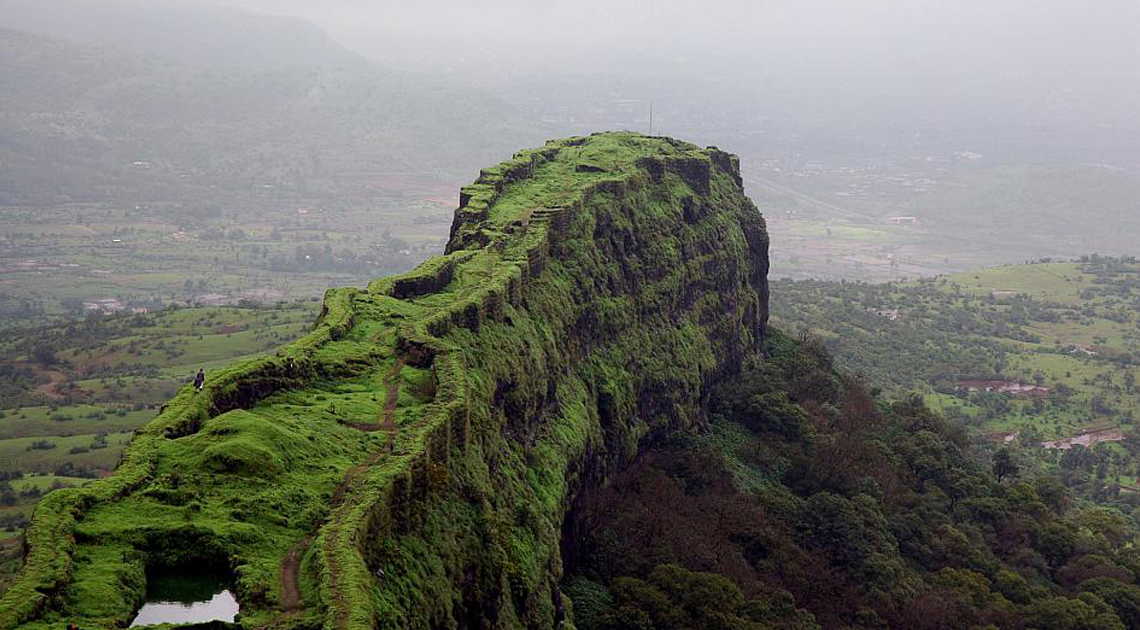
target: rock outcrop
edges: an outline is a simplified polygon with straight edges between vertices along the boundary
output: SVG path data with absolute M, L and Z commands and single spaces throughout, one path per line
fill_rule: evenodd
M 165 567 L 211 565 L 233 573 L 244 625 L 343 628 L 553 628 L 573 621 L 558 586 L 561 575 L 560 536 L 564 517 L 580 487 L 603 482 L 658 434 L 701 427 L 711 383 L 731 376 L 759 346 L 767 318 L 767 236 L 761 214 L 743 194 L 736 157 L 664 138 L 614 133 L 551 142 L 487 170 L 462 193 L 446 253 L 401 276 L 374 281 L 367 289 L 330 290 L 323 314 L 309 335 L 275 353 L 210 375 L 201 394 L 186 388 L 136 436 L 115 475 L 82 488 L 53 493 L 40 504 L 27 537 L 27 564 L 0 601 L 0 625 L 111 627 L 127 623 L 144 597 L 147 572 Z

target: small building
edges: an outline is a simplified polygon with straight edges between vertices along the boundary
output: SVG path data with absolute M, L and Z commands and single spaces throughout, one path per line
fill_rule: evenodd
M 1003 303 L 1010 303 L 1020 294 L 1016 291 L 1004 290 L 994 290 L 989 293 L 990 298 L 996 302 Z
M 1113 429 L 1105 429 L 1082 434 L 1072 437 L 1053 441 L 1041 442 L 1042 448 L 1049 450 L 1068 450 L 1075 446 L 1090 447 L 1100 443 L 1122 441 L 1124 438 L 1123 430 L 1117 428 Z
M 897 307 L 893 309 L 879 309 L 871 311 L 876 315 L 885 318 L 891 321 L 897 321 L 900 317 L 900 311 Z
M 193 302 L 208 306 L 222 306 L 231 305 L 236 303 L 240 300 L 229 295 L 217 293 L 205 293 L 193 296 Z
M 920 222 L 918 218 L 914 216 L 895 216 L 891 217 L 886 217 L 883 222 L 888 225 L 903 226 L 919 226 Z
M 956 383 L 956 387 L 959 391 L 974 392 L 987 392 L 1008 394 L 1020 398 L 1030 398 L 1046 396 L 1051 391 L 1048 387 L 1029 384 L 1017 381 L 970 379 L 968 380 L 960 380 Z
M 84 311 L 91 312 L 98 312 L 104 314 L 111 314 L 124 311 L 128 308 L 118 298 L 104 298 L 92 301 L 87 301 L 82 304 Z

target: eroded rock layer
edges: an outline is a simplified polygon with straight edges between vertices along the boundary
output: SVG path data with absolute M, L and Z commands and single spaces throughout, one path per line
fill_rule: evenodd
M 561 592 L 560 530 L 566 512 L 583 484 L 601 483 L 656 434 L 700 427 L 710 384 L 733 374 L 758 347 L 767 318 L 767 237 L 762 217 L 743 193 L 736 157 L 664 138 L 615 133 L 552 142 L 482 172 L 476 183 L 463 189 L 446 253 L 406 275 L 374 281 L 367 289 L 330 290 L 322 316 L 309 335 L 275 353 L 210 374 L 203 392 L 183 391 L 135 437 L 115 475 L 80 489 L 57 491 L 41 502 L 27 536 L 27 563 L 0 603 L 0 625 L 108 627 L 128 623 L 144 598 L 147 572 L 194 565 L 232 572 L 245 626 L 356 628 L 552 628 L 573 623 Z

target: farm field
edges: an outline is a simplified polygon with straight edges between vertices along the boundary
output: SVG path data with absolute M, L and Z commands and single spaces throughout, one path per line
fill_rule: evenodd
M 42 494 L 54 488 L 79 485 L 113 470 L 134 430 L 152 419 L 162 405 L 191 380 L 198 369 L 212 370 L 241 358 L 265 353 L 298 337 L 310 328 L 320 309 L 319 302 L 307 300 L 265 306 L 176 308 L 143 314 L 93 315 L 80 322 L 45 325 L 27 330 L 26 334 L 6 336 L 0 346 L 0 485 L 0 567 Z
M 842 365 L 864 375 L 896 397 L 916 393 L 934 410 L 963 422 L 986 449 L 1002 445 L 1020 447 L 1027 466 L 1051 466 L 1064 474 L 1067 465 L 1076 477 L 1060 475 L 1092 493 L 1132 491 L 1137 473 L 1135 422 L 1140 416 L 1140 267 L 1135 259 L 1092 256 L 1078 260 L 1003 266 L 907 282 L 878 284 L 817 281 L 774 281 L 772 288 L 773 323 L 781 328 L 817 338 L 831 350 Z M 1080 469 L 1091 475 L 1088 480 L 1075 474 Z
M 0 207 L 0 329 L 27 326 L 29 322 L 60 321 L 95 313 L 142 312 L 174 305 L 217 306 L 251 302 L 265 303 L 321 296 L 327 288 L 365 284 L 373 278 L 407 270 L 443 247 L 454 202 L 431 186 L 412 190 L 380 192 L 358 199 L 338 198 L 336 203 L 294 196 L 229 196 L 214 203 L 97 203 L 39 207 Z
M 884 282 L 940 275 L 1046 258 L 1069 258 L 1093 250 L 1117 255 L 1134 253 L 1140 183 L 1134 171 L 1091 165 L 1020 166 L 977 163 L 969 158 L 944 160 L 931 155 L 932 160 L 901 158 L 893 166 L 906 169 L 906 176 L 866 164 L 859 166 L 841 161 L 828 164 L 773 160 L 751 160 L 741 151 L 749 193 L 764 211 L 772 237 L 772 276 L 782 278 Z M 1073 221 L 1091 211 L 1102 218 L 1097 220 Z

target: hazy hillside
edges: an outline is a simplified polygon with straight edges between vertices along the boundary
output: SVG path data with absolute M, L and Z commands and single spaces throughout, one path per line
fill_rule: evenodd
M 295 21 L 248 15 L 236 23 L 211 19 L 208 11 L 165 50 L 142 37 L 117 39 L 136 51 L 92 46 L 0 29 L 0 67 L 7 84 L 0 101 L 0 204 L 55 203 L 94 200 L 146 200 L 178 198 L 196 190 L 271 186 L 312 193 L 348 193 L 403 174 L 450 179 L 469 176 L 477 165 L 503 158 L 512 148 L 536 141 L 538 135 L 504 103 L 488 95 L 378 68 L 325 41 L 318 47 L 313 37 L 300 37 L 299 52 L 315 46 L 322 51 L 292 64 L 277 48 L 290 48 L 298 28 Z M 147 29 L 145 19 L 178 19 L 180 14 L 146 10 L 132 23 L 132 33 Z M 275 45 L 258 46 L 244 39 L 237 25 Z M 233 51 L 222 64 L 211 51 Z M 190 51 L 205 51 L 189 62 Z M 143 53 L 148 48 L 171 56 Z M 101 33 L 114 39 L 115 28 Z
M 1051 241 L 1057 251 L 1076 252 L 1093 250 L 1116 253 L 1135 251 L 1135 235 L 1140 226 L 1140 174 L 1133 170 L 1106 165 L 1002 165 L 966 170 L 914 200 L 914 212 L 938 229 L 1007 239 L 1016 234 L 1018 240 L 1047 250 Z
M 98 3 L 81 0 L 0 0 L 0 22 L 6 27 L 91 45 L 120 48 L 186 63 L 218 64 L 223 63 L 255 63 L 273 66 L 315 66 L 331 64 L 358 64 L 364 61 L 335 42 L 322 29 L 300 19 L 251 13 L 221 8 L 181 6 L 168 2 L 111 1 Z

